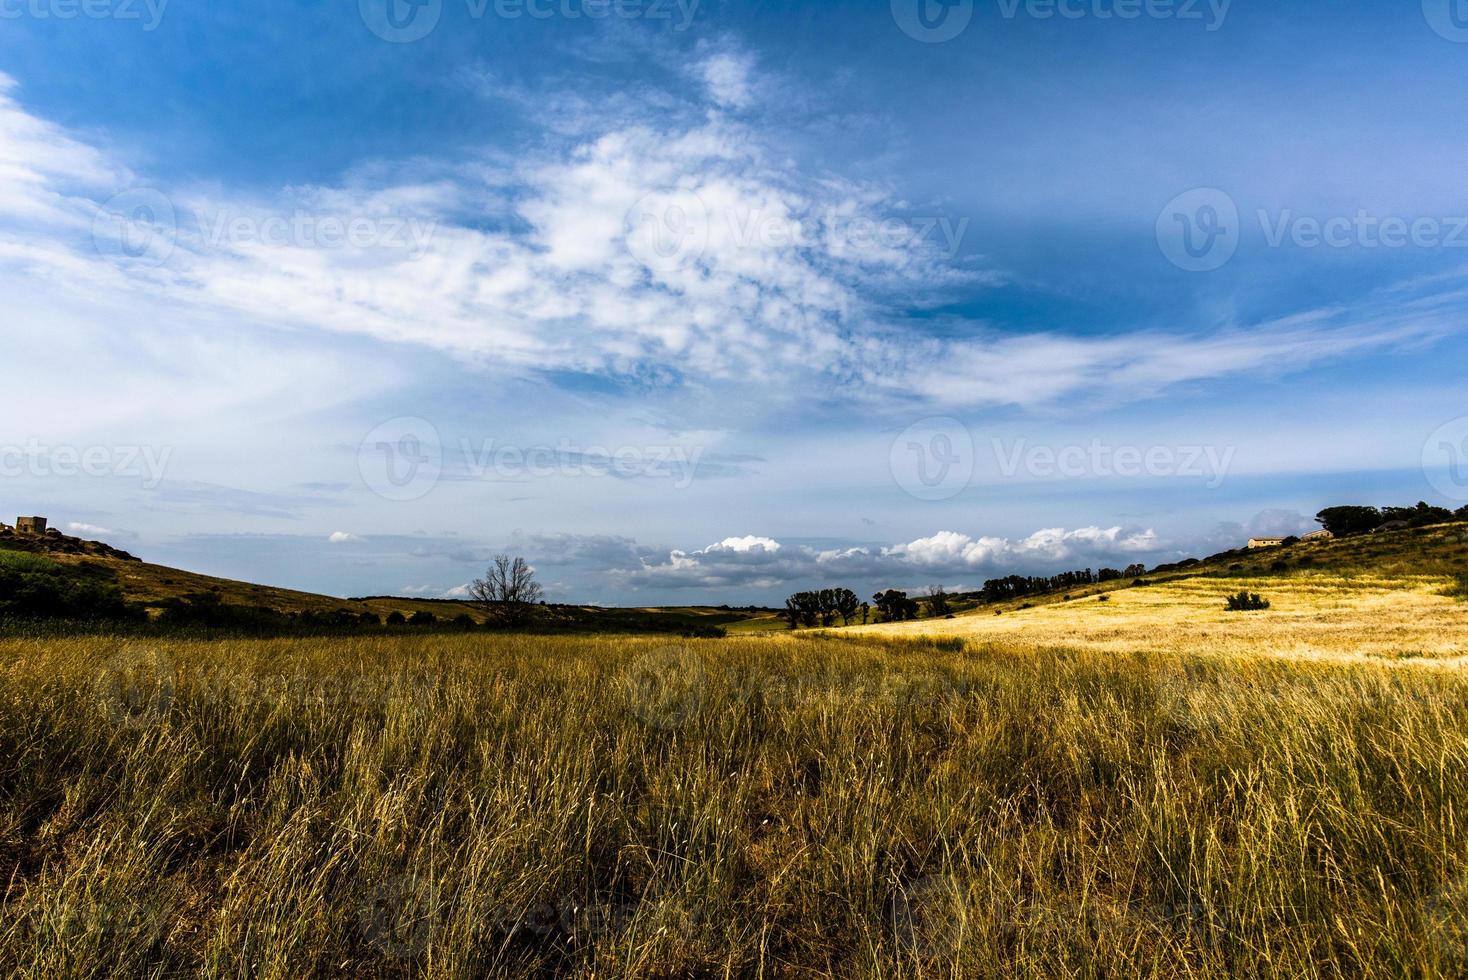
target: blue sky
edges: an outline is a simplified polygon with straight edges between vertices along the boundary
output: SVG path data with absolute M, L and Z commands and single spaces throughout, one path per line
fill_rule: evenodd
M 331 4 L 0 0 L 0 328 L 11 365 L 0 401 L 0 514 L 38 513 L 166 564 L 337 594 L 456 594 L 498 550 L 530 557 L 554 599 L 624 603 L 771 601 L 809 585 L 975 587 L 994 575 L 1168 560 L 1234 545 L 1250 532 L 1303 530 L 1328 503 L 1468 502 L 1468 403 L 1463 382 L 1467 197 L 1468 8 L 1448 0 L 1398 4 L 1108 0 L 893 0 L 888 4 L 553 0 L 364 0 Z

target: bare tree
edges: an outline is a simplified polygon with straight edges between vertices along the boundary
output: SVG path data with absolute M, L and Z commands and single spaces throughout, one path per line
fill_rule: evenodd
M 543 590 L 534 577 L 534 570 L 524 558 L 498 555 L 488 569 L 484 578 L 475 580 L 470 587 L 471 597 L 483 607 L 490 620 L 506 625 L 521 625 L 529 619 L 534 606 L 542 600 Z

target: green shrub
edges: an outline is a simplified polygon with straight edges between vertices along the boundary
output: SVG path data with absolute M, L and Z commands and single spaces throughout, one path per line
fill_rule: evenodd
M 1449 590 L 1448 595 L 1461 600 L 1468 600 L 1468 573 L 1458 573 L 1455 577 L 1455 583 Z
M 1245 590 L 1227 597 L 1226 611 L 1260 611 L 1269 609 L 1271 604 L 1257 593 L 1250 593 Z
M 408 625 L 415 626 L 430 626 L 436 624 L 437 618 L 433 613 L 426 611 L 420 610 L 413 613 L 411 617 L 407 620 Z
M 28 619 L 103 620 L 130 620 L 143 618 L 142 610 L 127 603 L 113 573 L 93 564 L 69 565 L 31 554 L 11 551 L 0 551 L 0 616 Z

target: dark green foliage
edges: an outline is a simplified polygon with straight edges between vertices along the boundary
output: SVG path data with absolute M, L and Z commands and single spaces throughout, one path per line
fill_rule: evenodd
M 1236 594 L 1227 597 L 1226 606 L 1227 611 L 1260 611 L 1270 609 L 1270 602 L 1258 594 L 1242 591 Z
M 1414 507 L 1386 507 L 1382 509 L 1383 522 L 1404 522 L 1413 527 L 1420 527 L 1449 522 L 1454 519 L 1453 513 L 1445 508 L 1430 505 L 1425 502 L 1420 502 Z
M 796 593 L 787 599 L 780 616 L 788 621 L 789 628 L 794 629 L 802 625 L 809 627 L 819 626 L 832 627 L 837 617 L 841 618 L 843 625 L 849 625 L 852 619 L 862 608 L 862 604 L 854 592 L 846 588 L 828 588 L 820 590 Z
M 399 626 L 407 624 L 407 619 L 400 611 L 393 611 L 387 616 L 386 621 L 387 625 L 392 626 Z
M 470 630 L 476 628 L 477 624 L 473 617 L 466 613 L 461 613 L 453 618 L 452 625 L 459 629 Z
M 1328 507 L 1318 513 L 1315 520 L 1337 537 L 1346 537 L 1358 534 L 1368 533 L 1381 525 L 1383 518 L 1380 510 L 1374 507 L 1358 506 Z
M 409 626 L 431 626 L 437 623 L 437 618 L 433 613 L 422 610 L 413 613 L 411 617 L 407 620 Z
M 685 638 L 704 639 L 722 639 L 728 637 L 728 631 L 722 627 L 714 626 L 695 626 L 684 633 Z
M 873 604 L 878 610 L 885 622 L 899 622 L 918 618 L 919 608 L 917 601 L 912 599 L 904 592 L 889 589 L 885 592 L 874 595 Z
M 69 565 L 38 556 L 14 551 L 0 551 L 0 617 L 27 619 L 53 619 L 87 621 L 104 620 L 137 620 L 143 618 L 142 611 L 126 602 L 114 574 L 93 564 Z

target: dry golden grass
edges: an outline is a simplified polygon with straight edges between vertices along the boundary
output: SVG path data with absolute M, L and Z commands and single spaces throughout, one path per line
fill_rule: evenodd
M 983 607 L 950 620 L 927 620 L 852 629 L 884 635 L 960 637 L 980 644 L 1000 644 L 1012 650 L 1062 646 L 1108 652 L 1143 651 L 1285 657 L 1295 659 L 1400 661 L 1424 659 L 1458 667 L 1468 652 L 1468 604 L 1448 596 L 1454 581 L 1444 576 L 1393 577 L 1325 571 L 1300 571 L 1267 577 L 1195 577 L 1164 581 L 1145 587 L 1108 589 L 1103 603 L 1091 589 L 1067 602 L 1048 601 L 1025 610 L 1008 603 L 1001 615 Z M 1244 613 L 1225 612 L 1225 596 L 1243 590 L 1260 593 L 1272 604 L 1270 610 Z
M 751 637 L 712 642 L 463 635 L 209 642 L 92 638 L 0 641 L 0 973 L 19 976 L 709 976 L 992 977 L 1455 976 L 1468 968 L 1468 842 L 1460 812 L 1468 785 L 1468 684 L 1457 672 L 1238 657 L 1216 653 L 1007 652 L 912 640 L 885 642 L 851 633 L 828 637 Z M 1131 593 L 1085 616 L 1135 618 Z

